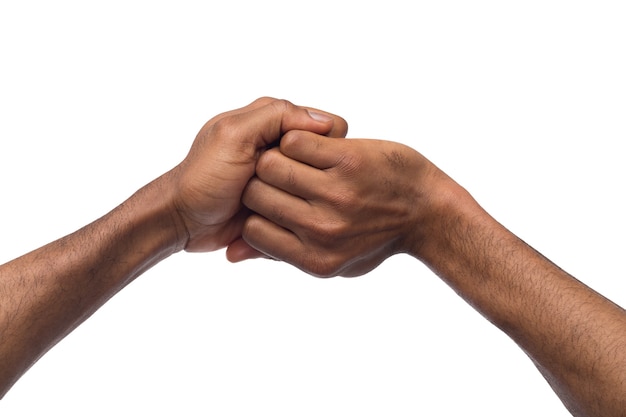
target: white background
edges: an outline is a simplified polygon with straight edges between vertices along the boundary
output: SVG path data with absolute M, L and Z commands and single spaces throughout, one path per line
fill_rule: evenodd
M 183 158 L 198 130 L 208 118 L 267 94 L 340 114 L 350 122 L 349 136 L 390 139 L 412 145 L 466 187 L 497 219 L 572 274 L 620 304 L 626 305 L 623 263 L 625 225 L 623 142 L 626 137 L 626 9 L 621 1 L 439 1 L 435 2 L 249 1 L 162 2 L 158 1 L 1 1 L 0 8 L 0 263 L 66 234 L 99 217 Z M 131 416 L 142 415 L 283 416 L 503 416 L 567 416 L 567 412 L 525 355 L 416 260 L 397 255 L 363 278 L 318 280 L 278 262 L 257 260 L 232 266 L 221 251 L 209 254 L 178 254 L 153 268 L 129 286 L 41 359 L 0 402 L 0 416 Z

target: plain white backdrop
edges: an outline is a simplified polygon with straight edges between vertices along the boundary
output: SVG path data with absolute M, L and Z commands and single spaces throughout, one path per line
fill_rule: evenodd
M 560 266 L 621 305 L 626 305 L 623 237 L 626 232 L 622 143 L 626 138 L 626 8 L 621 1 L 440 1 L 434 2 L 274 1 L 1 1 L 0 8 L 0 262 L 4 262 L 77 229 L 109 211 L 143 185 L 182 160 L 202 124 L 218 113 L 244 105 L 265 94 L 343 115 L 350 124 L 349 136 L 389 139 L 413 146 L 467 188 L 492 215 Z M 0 415 L 127 416 L 145 415 L 278 416 L 569 416 L 536 369 L 517 346 L 474 311 L 417 260 L 396 255 L 367 276 L 354 279 L 315 279 L 286 264 L 261 260 L 231 265 L 221 251 L 208 254 L 179 254 L 156 266 L 125 289 L 32 367 L 0 403 Z

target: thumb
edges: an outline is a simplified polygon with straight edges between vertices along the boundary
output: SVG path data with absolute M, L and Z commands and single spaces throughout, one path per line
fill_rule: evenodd
M 308 131 L 323 135 L 332 131 L 341 130 L 347 125 L 344 120 L 338 116 L 315 109 L 297 106 L 286 100 L 270 99 L 259 99 L 249 106 L 251 110 L 229 115 L 232 116 L 221 120 L 216 123 L 230 119 L 230 123 L 225 123 L 229 130 L 239 133 L 240 140 L 249 145 L 251 141 L 256 148 L 268 146 L 279 139 L 282 135 L 291 130 L 301 130 Z M 259 106 L 258 101 L 266 103 Z

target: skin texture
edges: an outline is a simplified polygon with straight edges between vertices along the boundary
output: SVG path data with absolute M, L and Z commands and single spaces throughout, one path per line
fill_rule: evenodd
M 316 110 L 312 112 L 282 100 L 262 98 L 245 107 L 214 117 L 201 129 L 186 158 L 178 166 L 148 184 L 108 214 L 72 234 L 0 266 L 0 397 L 36 360 L 130 282 L 158 262 L 179 251 L 210 251 L 226 247 L 231 262 L 262 256 L 283 260 L 319 277 L 364 275 L 394 253 L 408 253 L 426 264 L 484 316 L 509 335 L 527 353 L 569 409 L 576 416 L 622 416 L 626 407 L 626 312 L 557 267 L 500 225 L 461 187 L 413 149 L 388 141 L 343 139 L 348 129 L 344 119 Z M 265 150 L 280 139 L 280 147 Z
M 283 100 L 262 98 L 243 108 L 219 115 L 209 121 L 198 134 L 187 156 L 178 166 L 139 190 L 125 202 L 101 218 L 70 235 L 0 266 L 0 398 L 4 395 L 20 376 L 47 351 L 126 285 L 156 263 L 181 250 L 196 251 L 209 251 L 222 248 L 240 237 L 247 210 L 241 205 L 241 194 L 249 179 L 254 175 L 257 159 L 268 146 L 292 129 L 304 129 L 322 134 L 344 136 L 348 127 L 343 119 L 317 110 L 310 111 Z M 256 252 L 242 243 L 240 253 L 253 256 Z
M 292 131 L 283 137 L 279 147 L 263 154 L 257 163 L 257 176 L 250 181 L 243 195 L 243 203 L 256 213 L 247 219 L 243 231 L 244 241 L 267 256 L 288 262 L 309 273 L 321 277 L 363 275 L 393 254 L 406 253 L 425 263 L 464 299 L 514 340 L 529 356 L 571 413 L 577 416 L 626 416 L 626 314 L 624 310 L 566 273 L 507 230 L 478 205 L 469 193 L 416 151 L 403 145 L 386 141 L 330 138 L 303 131 Z M 245 260 L 247 251 L 238 249 L 242 241 L 235 241 L 229 253 L 232 261 Z

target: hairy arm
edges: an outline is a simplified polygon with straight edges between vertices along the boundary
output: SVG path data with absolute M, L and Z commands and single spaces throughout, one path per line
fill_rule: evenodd
M 257 174 L 244 193 L 244 203 L 260 215 L 251 216 L 245 225 L 243 237 L 250 245 L 272 257 L 289 262 L 316 276 L 357 276 L 367 272 L 394 253 L 407 253 L 424 262 L 464 299 L 513 339 L 528 354 L 570 411 L 577 416 L 623 416 L 626 409 L 626 316 L 624 310 L 561 270 L 498 223 L 465 190 L 417 152 L 403 145 L 386 141 L 330 139 L 303 132 L 291 132 L 282 139 L 280 150 L 265 153 L 258 163 Z M 235 246 L 230 252 L 232 261 L 242 260 Z
M 529 356 L 571 413 L 577 416 L 623 416 L 626 411 L 626 314 L 624 310 L 562 270 L 500 225 L 475 203 L 463 190 L 456 189 L 458 196 L 444 204 L 441 228 L 443 239 L 436 239 L 411 253 L 426 263 L 460 295 L 489 320 L 511 337 Z
M 149 268 L 177 251 L 210 251 L 222 248 L 240 237 L 243 223 L 249 211 L 240 204 L 242 191 L 254 172 L 258 156 L 286 131 L 294 128 L 309 130 L 322 134 L 345 135 L 348 127 L 343 119 L 329 114 L 296 106 L 284 100 L 262 98 L 245 107 L 215 116 L 200 130 L 186 158 L 176 167 L 144 187 L 122 204 L 100 219 L 70 235 L 12 261 L 0 267 L 0 398 L 4 395 L 15 382 L 34 362 L 126 285 Z M 239 248 L 250 256 L 256 251 L 242 243 Z
M 0 267 L 0 397 L 4 394 L 25 371 L 50 348 L 93 313 L 112 296 L 140 274 L 161 260 L 181 249 L 186 237 L 169 204 L 170 199 L 163 198 L 167 191 L 163 185 L 168 179 L 164 177 L 146 186 L 110 213 L 70 235 L 49 244 Z

